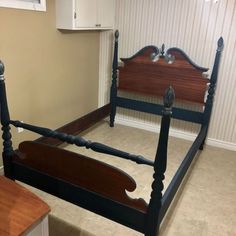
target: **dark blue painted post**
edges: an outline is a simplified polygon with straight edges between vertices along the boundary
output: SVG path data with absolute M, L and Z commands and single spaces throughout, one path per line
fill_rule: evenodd
M 112 72 L 112 83 L 110 91 L 110 102 L 111 106 L 110 119 L 110 127 L 114 127 L 114 123 L 116 112 L 116 106 L 117 88 L 117 78 L 118 60 L 118 41 L 119 33 L 117 29 L 115 32 L 115 36 L 114 53 L 113 61 Z
M 207 133 L 209 126 L 210 119 L 212 111 L 214 96 L 217 82 L 219 67 L 221 55 L 223 50 L 224 44 L 223 38 L 222 37 L 218 39 L 217 45 L 217 49 L 214 64 L 210 80 L 210 86 L 209 84 L 208 94 L 206 102 L 204 111 L 203 122 L 202 126 L 207 126 L 205 138 L 201 145 L 199 149 L 202 150 L 204 145 Z
M 169 131 L 171 117 L 172 111 L 172 107 L 175 95 L 172 86 L 166 90 L 164 98 L 164 106 L 162 119 L 161 124 L 161 128 L 159 138 L 158 146 L 155 159 L 154 166 L 154 174 L 153 176 L 154 180 L 152 184 L 152 191 L 147 214 L 148 214 L 145 235 L 148 236 L 157 236 L 159 231 L 159 214 L 161 207 L 162 195 L 162 191 L 164 187 L 163 182 L 165 176 L 164 174 L 166 170 L 167 160 L 167 151 Z
M 12 146 L 11 136 L 9 123 L 10 119 L 8 107 L 6 95 L 6 91 L 4 79 L 4 65 L 0 60 L 0 104 L 1 116 L 1 120 L 3 135 L 2 133 L 3 143 L 3 150 L 2 154 L 3 160 L 4 170 L 5 176 L 12 179 L 13 178 L 11 166 L 11 159 L 13 154 L 14 154 Z

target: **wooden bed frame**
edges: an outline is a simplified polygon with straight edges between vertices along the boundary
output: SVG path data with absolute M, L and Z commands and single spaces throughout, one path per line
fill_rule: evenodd
M 115 32 L 115 39 L 113 69 L 110 103 L 92 112 L 87 115 L 64 126 L 54 131 L 49 129 L 11 120 L 9 115 L 4 78 L 4 65 L 0 61 L 0 97 L 3 146 L 3 160 L 5 176 L 11 179 L 21 181 L 117 222 L 149 236 L 158 235 L 160 225 L 197 151 L 203 147 L 209 125 L 217 79 L 219 63 L 223 46 L 223 38 L 219 39 L 213 70 L 210 80 L 206 79 L 202 74 L 208 70 L 193 63 L 183 51 L 177 48 L 171 48 L 164 52 L 164 44 L 160 50 L 154 46 L 147 46 L 130 58 L 121 59 L 124 63 L 124 67 L 118 67 L 118 31 Z M 117 106 L 140 111 L 162 115 L 160 134 L 155 160 L 151 161 L 139 155 L 132 154 L 98 143 L 88 141 L 77 135 L 101 120 L 110 115 L 110 126 L 113 127 Z M 129 197 L 125 191 L 135 191 L 136 184 L 132 177 L 112 166 L 94 159 L 55 147 L 64 142 L 74 144 L 80 147 L 85 147 L 96 151 L 131 160 L 139 164 L 144 164 L 152 166 L 154 171 L 152 189 L 149 204 L 142 199 L 134 199 Z M 199 133 L 178 169 L 166 191 L 162 195 L 164 175 L 166 169 L 168 136 L 171 116 L 176 119 L 197 123 L 201 125 Z M 27 129 L 43 136 L 35 141 L 25 141 L 19 144 L 18 150 L 13 150 L 10 129 L 10 125 Z M 159 96 L 164 96 L 164 106 L 125 98 L 118 96 L 118 91 L 124 91 Z M 175 95 L 177 99 L 203 104 L 204 108 L 203 112 L 190 111 L 185 109 L 172 107 Z M 205 103 L 204 98 L 209 81 L 208 95 Z M 117 82 L 119 70 L 119 86 Z

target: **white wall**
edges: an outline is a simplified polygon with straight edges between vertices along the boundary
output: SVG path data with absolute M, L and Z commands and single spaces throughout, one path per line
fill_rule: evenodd
M 176 46 L 182 48 L 197 64 L 212 69 L 216 48 L 217 39 L 222 35 L 225 42 L 225 46 L 221 63 L 215 100 L 212 118 L 208 136 L 208 143 L 236 150 L 236 53 L 236 0 L 220 0 L 215 5 L 212 0 L 209 3 L 204 0 L 117 0 L 116 5 L 116 28 L 120 31 L 119 48 L 119 57 L 126 57 L 130 56 L 146 45 L 153 44 L 160 47 L 163 42 L 168 47 Z M 103 32 L 100 37 L 100 91 L 99 104 L 102 105 L 108 101 L 108 94 L 110 83 L 112 47 L 112 32 Z M 145 124 L 146 127 L 154 127 L 158 119 L 151 115 L 146 115 L 136 112 L 129 112 L 119 111 L 120 114 L 119 119 L 133 123 L 137 122 L 137 126 Z M 189 137 L 196 132 L 198 126 L 176 120 L 172 122 L 172 133 L 177 136 Z M 154 101 L 154 98 L 150 98 L 149 101 Z

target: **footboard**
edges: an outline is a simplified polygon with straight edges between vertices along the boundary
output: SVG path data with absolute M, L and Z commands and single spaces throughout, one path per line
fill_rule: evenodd
M 128 206 L 146 213 L 147 205 L 143 199 L 131 199 L 126 193 L 126 191 L 131 192 L 136 189 L 136 184 L 133 178 L 121 170 L 112 166 L 77 153 L 72 152 L 56 147 L 31 141 L 24 141 L 19 146 L 18 152 L 19 158 L 13 159 L 17 163 L 25 165 L 36 170 L 63 180 L 92 192 L 94 192 L 100 195 Z
M 72 203 L 98 214 L 139 231 L 145 233 L 145 222 L 147 211 L 147 203 L 142 199 L 133 199 L 128 196 L 126 191 L 131 192 L 135 190 L 136 184 L 132 177 L 128 175 L 123 171 L 99 161 L 89 158 L 79 154 L 40 143 L 29 141 L 25 141 L 19 145 L 19 150 L 12 160 L 12 168 L 14 169 L 13 178 L 28 184 Z

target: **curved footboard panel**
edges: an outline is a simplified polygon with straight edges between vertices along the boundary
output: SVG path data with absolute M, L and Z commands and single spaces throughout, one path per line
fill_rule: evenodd
M 121 170 L 112 166 L 97 160 L 69 151 L 48 145 L 43 144 L 32 141 L 24 141 L 19 146 L 19 157 L 16 161 L 49 175 L 63 180 L 108 198 L 143 212 L 146 212 L 147 208 L 146 202 L 142 199 L 132 199 L 126 194 L 126 190 L 132 192 L 137 188 L 134 179 Z

